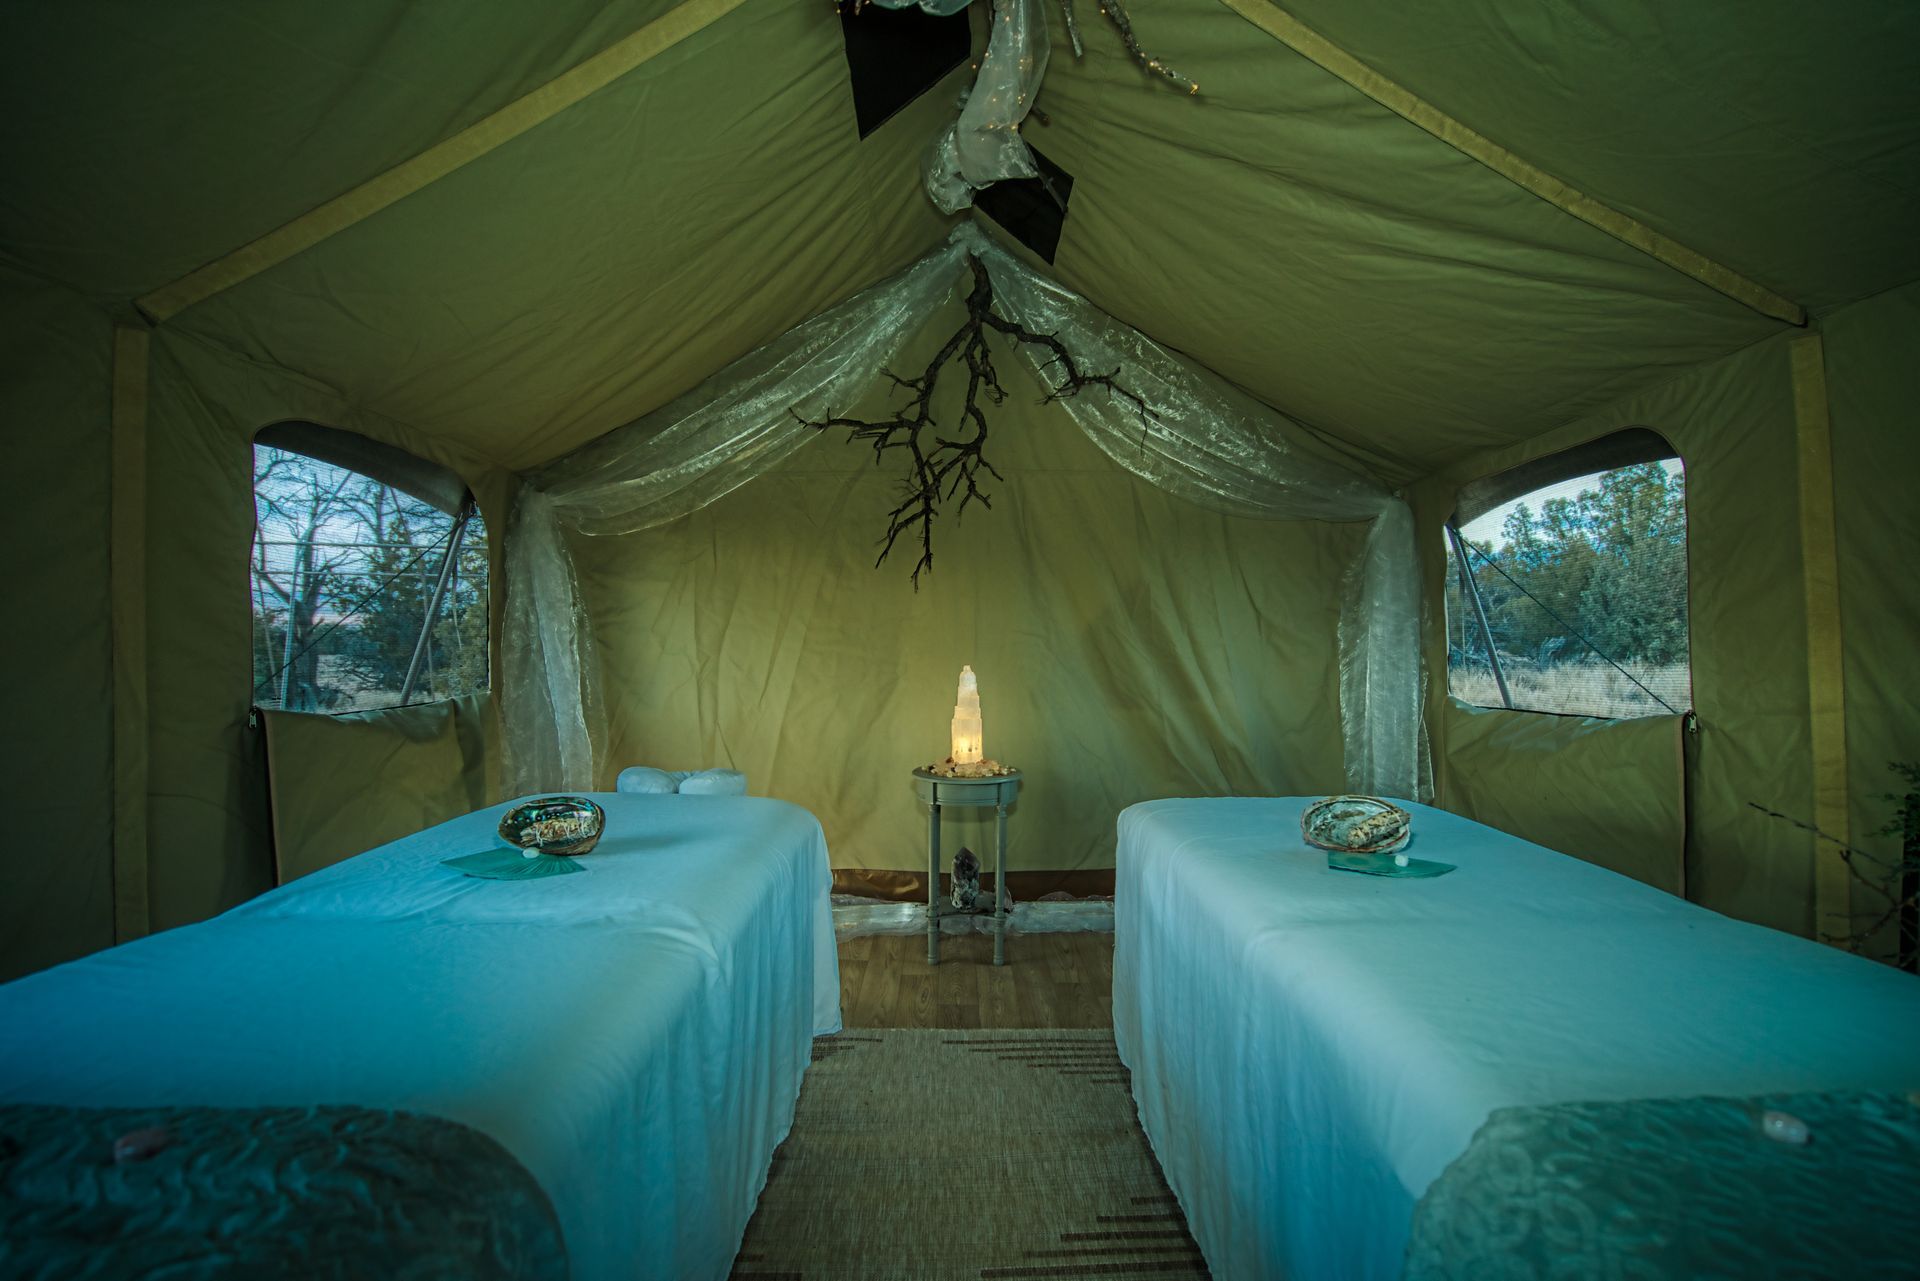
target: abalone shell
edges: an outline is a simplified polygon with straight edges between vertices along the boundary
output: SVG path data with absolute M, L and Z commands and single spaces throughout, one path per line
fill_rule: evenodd
M 1301 819 L 1302 836 L 1308 843 L 1323 849 L 1359 854 L 1392 853 L 1405 847 L 1411 839 L 1411 814 L 1375 796 L 1341 795 L 1319 800 L 1306 808 Z
M 499 836 L 512 845 L 546 854 L 573 856 L 589 853 L 598 842 L 604 830 L 605 814 L 595 802 L 579 796 L 548 796 L 526 801 L 510 810 L 499 822 Z

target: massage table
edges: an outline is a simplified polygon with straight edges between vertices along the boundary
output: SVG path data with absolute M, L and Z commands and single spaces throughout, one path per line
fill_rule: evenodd
M 1540 1276 L 1522 1255 L 1543 1249 L 1564 1276 L 1616 1275 L 1600 1257 L 1697 1250 L 1720 1259 L 1712 1275 L 1844 1275 L 1850 1270 L 1835 1242 L 1911 1226 L 1920 1148 L 1920 979 L 1835 949 L 1728 918 L 1626 878 L 1433 808 L 1414 804 L 1411 856 L 1458 865 L 1437 879 L 1393 879 L 1333 870 L 1299 835 L 1306 798 L 1165 799 L 1131 806 L 1118 819 L 1113 1011 L 1140 1118 L 1216 1279 Z M 1775 1178 L 1807 1187 L 1808 1162 L 1827 1163 L 1828 1193 L 1791 1211 L 1718 1199 Z M 1685 1238 L 1659 1247 L 1619 1239 L 1622 1226 Z M 1904 1237 L 1896 1276 L 1917 1257 Z M 1716 1144 L 1732 1154 L 1702 1166 Z
M 194 1183 L 195 1141 L 222 1142 L 218 1130 L 297 1123 L 361 1165 L 304 1181 L 268 1171 L 286 1197 L 354 1181 L 360 1168 L 406 1146 L 395 1125 L 427 1129 L 446 1151 L 491 1148 L 530 1179 L 554 1216 L 574 1281 L 643 1277 L 725 1277 L 794 1108 L 814 1036 L 839 1030 L 838 982 L 826 844 L 817 820 L 799 807 L 764 798 L 594 794 L 607 816 L 605 835 L 578 873 L 524 881 L 466 878 L 440 860 L 493 847 L 503 804 L 457 818 L 295 881 L 202 924 L 164 932 L 0 987 L 0 1140 L 13 1117 L 15 1173 L 46 1195 L 113 1199 L 50 1156 L 27 1170 L 36 1142 L 63 1124 L 112 1178 L 154 1177 L 158 1188 Z M 514 1170 L 445 1168 L 446 1153 L 423 1158 L 429 1193 L 498 1186 L 527 1201 Z M 425 1237 L 375 1241 L 385 1276 L 458 1276 L 458 1269 L 404 1268 L 454 1244 Z M 127 1126 L 171 1128 L 172 1146 L 143 1162 L 114 1166 L 99 1143 Z M 28 1214 L 17 1180 L 10 1204 L 17 1252 Z M 287 1250 L 311 1246 L 296 1221 L 278 1223 Z M 502 1264 L 502 1273 L 555 1271 L 547 1260 Z M 105 1215 L 105 1207 L 47 1205 L 46 1214 Z M 347 1186 L 338 1195 L 380 1202 L 384 1193 Z M 352 1275 L 353 1267 L 315 1257 L 325 1275 Z M 155 1222 L 156 1238 L 201 1230 Z

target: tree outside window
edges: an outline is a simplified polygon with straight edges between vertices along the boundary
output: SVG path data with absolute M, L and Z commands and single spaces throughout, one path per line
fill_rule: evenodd
M 1685 477 L 1679 459 L 1626 466 L 1549 486 L 1490 511 L 1459 530 L 1472 581 L 1462 579 L 1455 544 L 1448 545 L 1447 607 L 1449 692 L 1465 703 L 1495 707 L 1505 706 L 1494 673 L 1496 662 L 1515 709 L 1615 718 L 1677 714 L 1691 707 L 1688 642 Z
M 488 687 L 488 563 L 484 523 L 471 506 L 463 520 L 368 476 L 284 449 L 256 445 L 254 463 L 256 522 L 250 580 L 253 627 L 253 704 L 264 708 L 335 713 L 375 709 L 451 698 Z

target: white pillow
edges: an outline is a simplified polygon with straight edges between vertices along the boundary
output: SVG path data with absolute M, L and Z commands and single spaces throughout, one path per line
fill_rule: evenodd
M 747 791 L 747 779 L 744 773 L 730 769 L 714 768 L 694 773 L 682 780 L 679 787 L 680 794 L 715 795 L 745 795 Z
M 653 794 L 672 794 L 677 790 L 675 779 L 665 771 L 643 766 L 634 766 L 622 770 L 616 779 L 616 791 L 622 793 Z

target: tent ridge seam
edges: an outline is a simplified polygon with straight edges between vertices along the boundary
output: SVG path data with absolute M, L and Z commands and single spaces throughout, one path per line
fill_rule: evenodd
M 136 300 L 134 305 L 154 324 L 163 323 L 186 309 L 270 269 L 388 207 L 536 127 L 700 31 L 744 4 L 746 0 L 685 0 L 681 4 L 559 75 L 438 143 L 251 242 Z
M 1233 12 L 1370 99 L 1553 206 L 1763 315 L 1802 328 L 1808 323 L 1804 307 L 1546 172 L 1451 116 L 1341 48 L 1271 0 L 1221 0 Z

